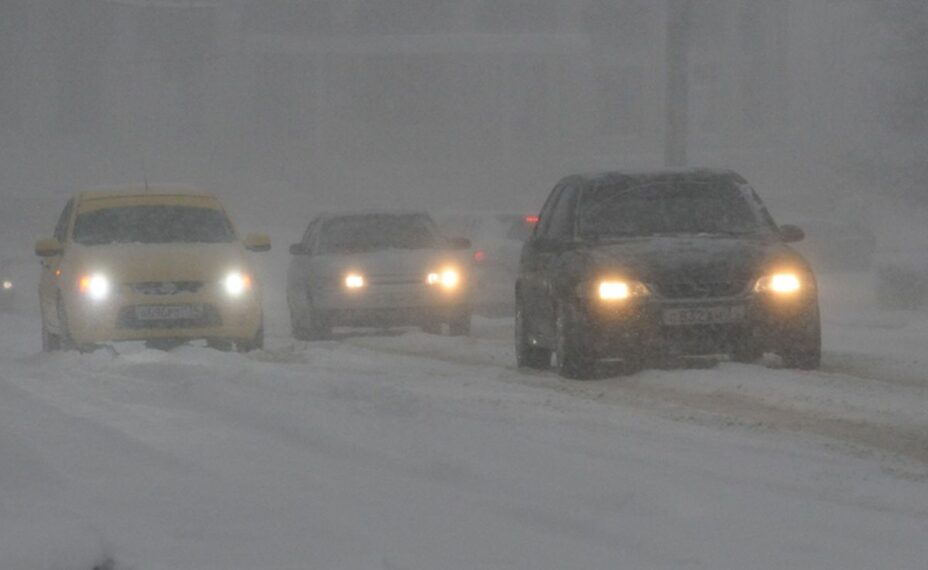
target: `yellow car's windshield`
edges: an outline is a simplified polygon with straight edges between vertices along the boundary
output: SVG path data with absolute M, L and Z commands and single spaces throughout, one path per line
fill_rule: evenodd
M 73 241 L 83 245 L 102 245 L 118 243 L 214 243 L 233 242 L 235 238 L 231 225 L 223 211 L 211 208 L 159 205 L 145 205 L 102 209 L 83 213 L 77 216 L 73 233 Z

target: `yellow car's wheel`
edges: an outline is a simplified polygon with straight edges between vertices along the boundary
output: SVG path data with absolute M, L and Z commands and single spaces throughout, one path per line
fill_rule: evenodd
M 71 350 L 73 345 L 68 332 L 69 328 L 66 313 L 61 299 L 59 295 L 56 305 L 56 312 L 59 328 L 59 334 L 53 334 L 49 332 L 44 322 L 42 326 L 42 347 L 44 352 L 49 352 L 65 350 Z
M 241 353 L 246 353 L 255 350 L 260 350 L 264 348 L 264 329 L 262 325 L 255 337 L 252 341 L 240 341 L 235 343 L 236 350 Z

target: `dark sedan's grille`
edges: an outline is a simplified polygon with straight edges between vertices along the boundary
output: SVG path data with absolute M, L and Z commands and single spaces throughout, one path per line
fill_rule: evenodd
M 664 297 L 678 299 L 693 299 L 731 297 L 742 294 L 748 285 L 747 281 L 736 280 L 734 281 L 710 282 L 687 282 L 661 283 L 656 286 L 659 293 Z
M 216 308 L 211 305 L 203 305 L 197 317 L 180 319 L 161 319 L 149 320 L 139 319 L 135 306 L 124 307 L 119 313 L 117 319 L 117 327 L 121 328 L 141 330 L 146 329 L 204 328 L 222 325 L 222 319 Z
M 130 287 L 137 292 L 146 295 L 171 295 L 183 293 L 196 293 L 203 287 L 203 282 L 199 281 L 166 281 L 162 282 L 145 282 L 130 284 Z

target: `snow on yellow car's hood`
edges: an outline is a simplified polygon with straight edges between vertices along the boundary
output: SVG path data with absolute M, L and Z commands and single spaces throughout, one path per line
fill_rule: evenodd
M 72 245 L 67 257 L 69 266 L 64 270 L 78 274 L 97 272 L 103 273 L 117 283 L 133 283 L 159 281 L 218 281 L 231 271 L 241 271 L 252 272 L 243 247 L 238 242 L 217 244 L 188 243 L 174 244 L 119 244 L 90 246 Z

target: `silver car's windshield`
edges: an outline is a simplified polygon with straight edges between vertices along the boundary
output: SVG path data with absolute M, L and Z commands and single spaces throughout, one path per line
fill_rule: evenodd
M 322 253 L 356 253 L 390 249 L 424 249 L 438 247 L 440 239 L 429 218 L 421 215 L 399 215 L 369 214 L 367 215 L 347 216 L 333 219 L 326 222 L 322 230 L 321 249 Z

